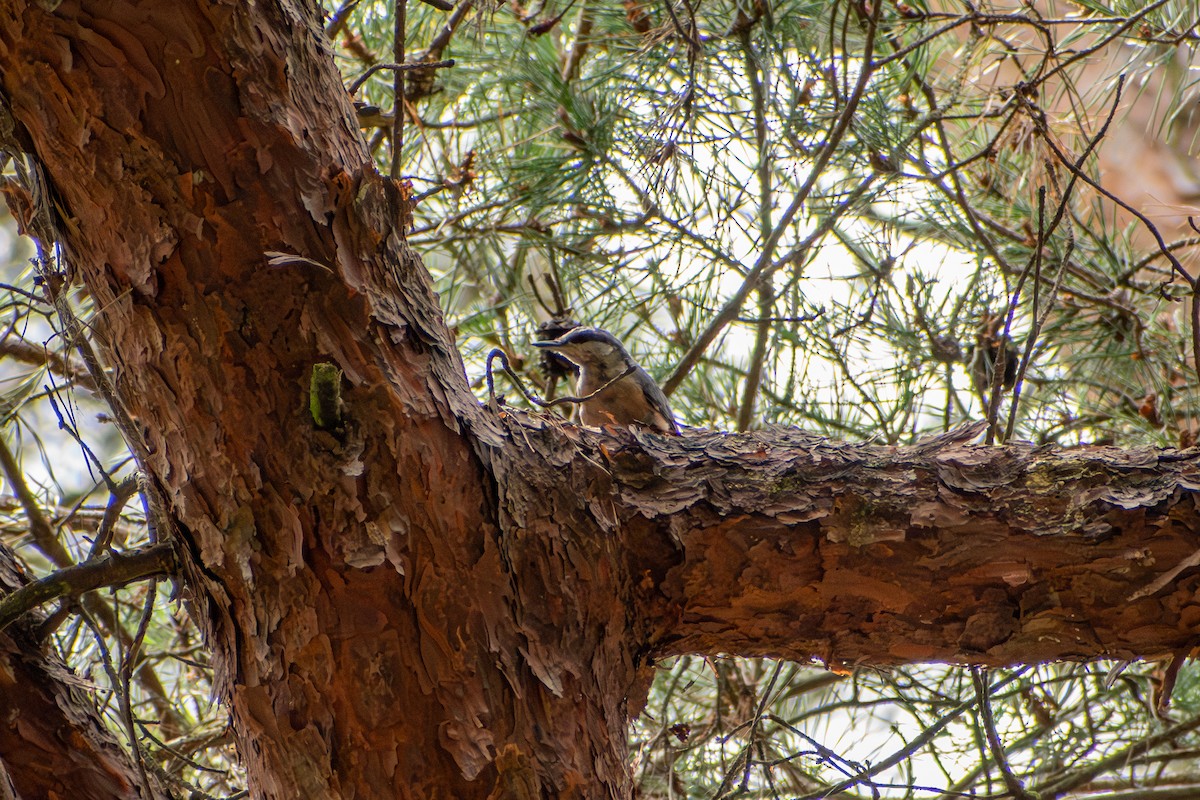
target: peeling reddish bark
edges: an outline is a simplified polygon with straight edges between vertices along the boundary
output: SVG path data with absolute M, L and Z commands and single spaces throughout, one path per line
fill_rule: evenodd
M 122 405 L 139 424 L 149 470 L 169 500 L 192 598 L 210 642 L 256 797 L 628 798 L 624 722 L 639 709 L 655 658 L 677 652 L 765 653 L 841 663 L 946 660 L 992 663 L 1116 654 L 1156 654 L 1191 642 L 1190 576 L 1134 602 L 1121 602 L 1192 551 L 1194 456 L 994 450 L 947 444 L 895 450 L 837 446 L 786 432 L 731 437 L 701 432 L 674 438 L 595 432 L 492 414 L 475 403 L 421 263 L 402 242 L 403 191 L 373 170 L 314 16 L 299 2 L 64 1 L 51 13 L 34 4 L 0 0 L 0 87 L 17 126 L 11 139 L 29 152 L 53 190 L 55 225 L 76 279 L 96 299 L 98 340 Z M 340 437 L 316 429 L 303 406 L 310 371 L 324 361 L 345 371 L 346 431 Z M 267 265 L 266 251 L 289 253 L 327 265 Z
M 45 174 L 70 267 L 102 311 L 93 322 L 122 406 L 141 427 L 147 468 L 160 484 L 180 531 L 188 592 L 196 599 L 257 797 L 500 797 L 533 794 L 628 797 L 624 739 L 625 695 L 633 677 L 617 603 L 619 573 L 592 570 L 607 539 L 582 547 L 560 533 L 561 548 L 540 554 L 554 574 L 518 582 L 500 536 L 494 482 L 463 431 L 466 420 L 483 420 L 420 264 L 401 240 L 402 192 L 373 170 L 315 16 L 301 3 L 66 2 L 49 12 L 37 4 L 0 4 L 0 70 L 16 134 Z M 344 370 L 347 431 L 342 439 L 315 429 L 303 406 L 311 368 L 332 361 Z M 264 252 L 289 252 L 327 265 L 337 274 L 300 262 L 269 268 Z M 582 587 L 573 603 L 559 585 Z
M 945 662 L 998 666 L 1101 657 L 1132 659 L 1166 655 L 1200 645 L 1200 518 L 1200 451 L 1089 447 L 1058 451 L 1024 444 L 998 448 L 966 444 L 954 434 L 908 448 L 830 443 L 796 431 L 780 430 L 733 436 L 704 432 L 680 441 L 643 437 L 603 449 L 624 507 L 631 552 L 644 540 L 658 545 L 658 555 L 640 555 L 632 567 L 650 576 L 654 591 L 642 593 L 643 615 L 666 621 L 653 635 L 653 656 L 695 652 L 722 652 L 820 661 L 836 666 Z M 668 535 L 677 548 L 661 546 Z

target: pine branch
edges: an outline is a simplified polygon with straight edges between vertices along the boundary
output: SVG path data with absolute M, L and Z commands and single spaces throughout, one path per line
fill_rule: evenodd
M 28 584 L 0 598 L 0 631 L 27 612 L 47 602 L 66 597 L 77 597 L 93 590 L 110 586 L 121 586 L 141 579 L 172 574 L 177 566 L 172 546 L 164 542 L 125 553 L 110 553 L 93 560 L 60 570 L 46 577 Z

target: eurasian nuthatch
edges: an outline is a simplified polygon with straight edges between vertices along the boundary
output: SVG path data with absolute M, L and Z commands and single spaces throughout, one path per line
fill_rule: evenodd
M 607 331 L 590 327 L 578 327 L 555 340 L 532 342 L 534 346 L 547 349 L 559 354 L 580 367 L 575 390 L 577 396 L 587 396 L 616 380 L 596 397 L 581 403 L 580 418 L 585 425 L 600 427 L 606 424 L 624 426 L 643 425 L 661 433 L 677 435 L 679 432 L 665 394 L 644 369 L 636 363 L 619 341 Z M 615 380 L 631 368 L 630 374 Z

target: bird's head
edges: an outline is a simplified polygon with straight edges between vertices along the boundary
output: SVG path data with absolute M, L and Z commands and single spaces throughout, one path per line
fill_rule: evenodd
M 534 346 L 556 352 L 581 367 L 619 367 L 623 369 L 631 362 L 631 358 L 618 339 L 606 330 L 590 327 L 577 327 L 555 340 L 532 342 Z

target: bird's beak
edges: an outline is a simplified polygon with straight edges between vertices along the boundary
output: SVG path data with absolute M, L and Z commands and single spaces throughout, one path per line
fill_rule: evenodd
M 553 350 L 559 350 L 562 346 L 555 340 L 551 340 L 547 341 L 535 341 L 531 343 L 533 346 Z

